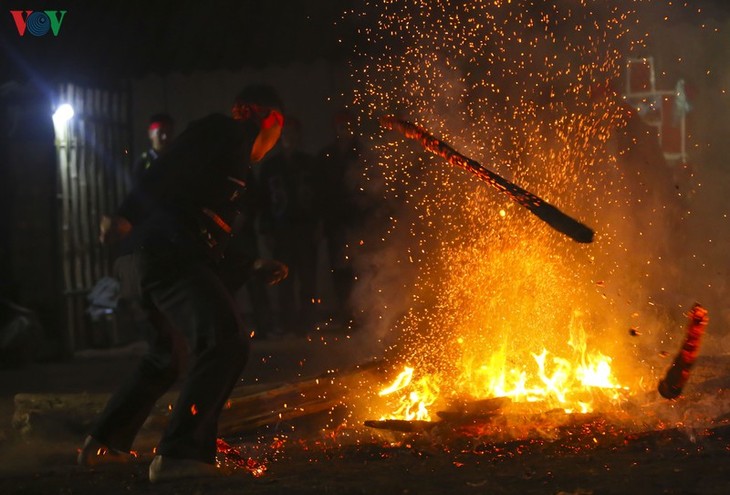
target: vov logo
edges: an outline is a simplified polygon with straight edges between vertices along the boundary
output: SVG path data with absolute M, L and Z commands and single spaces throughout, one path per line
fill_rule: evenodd
M 27 32 L 34 36 L 39 37 L 47 35 L 50 30 L 54 36 L 58 36 L 63 20 L 67 12 L 66 10 L 59 11 L 55 10 L 37 11 L 28 10 L 24 11 L 18 10 L 9 11 L 12 16 L 20 36 L 24 36 Z

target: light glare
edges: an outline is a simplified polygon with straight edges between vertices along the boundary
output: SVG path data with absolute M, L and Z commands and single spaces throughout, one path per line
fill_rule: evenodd
M 53 119 L 55 123 L 60 124 L 68 122 L 74 115 L 74 111 L 72 106 L 67 103 L 59 105 L 53 115 Z

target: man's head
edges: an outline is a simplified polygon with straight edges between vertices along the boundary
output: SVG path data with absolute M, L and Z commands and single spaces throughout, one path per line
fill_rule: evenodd
M 174 122 L 170 115 L 163 113 L 152 115 L 149 120 L 148 135 L 152 149 L 159 153 L 163 151 L 173 136 L 174 130 Z
M 238 95 L 235 100 L 232 111 L 233 118 L 239 120 L 249 120 L 255 123 L 259 130 L 251 151 L 251 162 L 258 162 L 273 148 L 280 137 L 284 122 L 282 111 L 283 107 L 282 103 L 276 92 L 272 87 L 264 85 L 250 85 L 243 89 Z

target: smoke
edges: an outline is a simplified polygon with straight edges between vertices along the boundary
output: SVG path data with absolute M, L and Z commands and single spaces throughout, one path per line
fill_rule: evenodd
M 671 264 L 658 279 L 662 280 L 665 296 L 675 318 L 696 300 L 709 309 L 710 323 L 703 353 L 724 353 L 728 351 L 726 340 L 730 320 L 726 301 L 728 273 L 727 251 L 730 246 L 726 193 L 730 177 L 727 172 L 728 141 L 726 137 L 729 115 L 727 90 L 730 79 L 728 64 L 730 57 L 727 40 L 729 23 L 725 4 L 685 9 L 675 7 L 669 11 L 670 22 L 660 22 L 656 17 L 646 16 L 647 26 L 651 33 L 644 54 L 655 58 L 658 89 L 672 89 L 683 80 L 690 108 L 687 114 L 687 141 L 688 159 L 686 165 L 670 163 L 662 169 L 672 188 L 680 209 L 679 220 L 669 225 L 667 246 Z M 682 334 L 677 325 L 668 333 L 674 343 Z
M 367 199 L 367 220 L 358 234 L 350 239 L 350 250 L 357 279 L 350 302 L 354 310 L 356 320 L 361 328 L 353 335 L 359 345 L 354 346 L 357 360 L 372 356 L 383 356 L 386 350 L 397 345 L 394 329 L 413 304 L 413 287 L 416 282 L 418 268 L 410 254 L 409 240 L 412 234 L 408 230 L 412 222 L 413 213 L 404 201 L 403 191 L 396 191 L 379 176 L 371 165 L 365 165 L 364 188 Z M 371 164 L 379 158 L 367 149 L 363 158 L 365 164 Z

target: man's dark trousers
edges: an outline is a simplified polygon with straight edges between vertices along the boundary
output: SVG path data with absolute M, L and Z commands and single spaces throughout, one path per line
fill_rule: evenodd
M 218 417 L 246 363 L 248 352 L 248 339 L 241 335 L 240 317 L 232 297 L 210 262 L 198 253 L 190 253 L 169 245 L 154 249 L 139 249 L 132 254 L 132 284 L 136 282 L 155 333 L 150 340 L 150 348 L 136 370 L 111 398 L 92 433 L 94 438 L 113 448 L 129 451 L 136 435 L 156 402 L 175 382 L 186 366 L 187 356 L 191 354 L 193 361 L 183 383 L 156 454 L 182 459 L 192 459 L 210 463 L 215 462 Z

